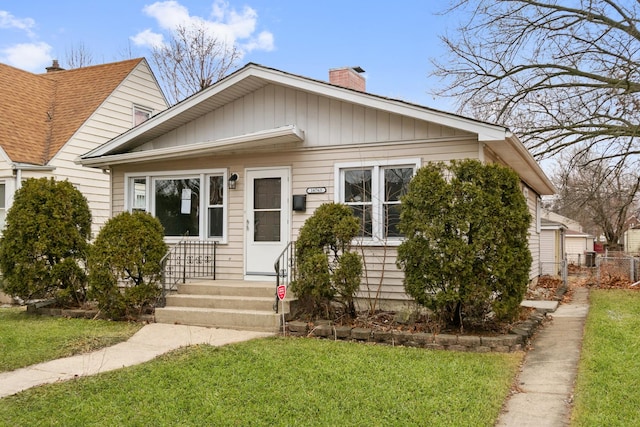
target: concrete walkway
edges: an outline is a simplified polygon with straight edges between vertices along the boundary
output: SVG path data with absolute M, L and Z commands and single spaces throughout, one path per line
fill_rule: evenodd
M 93 352 L 50 361 L 9 372 L 0 373 L 0 398 L 14 394 L 29 388 L 44 384 L 67 380 L 113 370 L 149 361 L 160 355 L 181 347 L 198 344 L 206 344 L 217 346 L 273 335 L 268 333 L 219 329 L 179 325 L 152 323 L 145 326 L 127 341 Z
M 555 427 L 569 425 L 574 382 L 576 376 L 582 343 L 584 325 L 588 310 L 588 290 L 584 288 L 575 288 L 571 303 L 560 305 L 552 315 L 553 320 L 540 329 L 532 344 L 532 349 L 527 353 L 517 381 L 518 389 L 506 402 L 497 424 L 498 427 Z

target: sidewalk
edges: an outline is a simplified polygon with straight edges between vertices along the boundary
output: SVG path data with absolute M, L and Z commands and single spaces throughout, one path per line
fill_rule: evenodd
M 588 290 L 584 288 L 575 288 L 571 303 L 560 305 L 552 315 L 553 320 L 540 329 L 532 344 L 532 349 L 526 354 L 523 366 L 517 380 L 518 391 L 507 400 L 496 426 L 501 427 L 553 427 L 569 425 L 569 421 L 573 389 L 581 350 L 584 325 L 588 310 Z
M 160 355 L 181 347 L 198 344 L 207 344 L 217 346 L 273 335 L 268 333 L 219 329 L 179 325 L 151 323 L 145 326 L 127 341 L 93 352 L 50 361 L 9 372 L 0 373 L 0 398 L 14 394 L 29 388 L 44 384 L 86 376 L 134 365 L 151 360 Z

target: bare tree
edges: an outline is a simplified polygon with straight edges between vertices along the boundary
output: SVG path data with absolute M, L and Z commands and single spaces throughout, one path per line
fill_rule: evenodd
M 223 77 L 234 68 L 241 54 L 235 45 L 228 45 L 225 41 L 213 36 L 209 30 L 204 24 L 188 26 L 179 26 L 172 34 L 168 42 L 152 49 L 152 59 L 158 71 L 158 75 L 164 84 L 170 103 L 176 103 L 193 94 L 211 85 Z
M 635 211 L 638 191 L 640 187 L 640 176 L 635 168 L 628 168 L 621 162 L 614 162 L 610 159 L 595 159 L 587 154 L 579 154 L 572 157 L 556 174 L 554 180 L 559 190 L 558 196 L 553 206 L 553 210 L 563 215 L 579 221 L 592 233 L 598 235 L 603 232 L 608 244 L 617 245 L 626 229 L 627 221 Z
M 447 84 L 435 94 L 458 98 L 459 112 L 504 125 L 514 129 L 538 158 L 549 157 L 571 146 L 580 146 L 583 151 L 597 152 L 597 158 L 622 158 L 640 153 L 640 31 L 638 25 L 640 2 L 631 0 L 578 0 L 570 2 L 551 0 L 455 0 L 454 5 L 445 13 L 453 13 L 465 19 L 454 35 L 441 37 L 449 53 L 443 60 L 433 60 L 436 70 L 433 74 L 443 78 Z
M 93 65 L 94 61 L 93 55 L 84 43 L 80 42 L 80 43 L 73 45 L 65 50 L 65 63 L 67 67 L 71 69 L 76 68 L 85 67 L 91 65 Z

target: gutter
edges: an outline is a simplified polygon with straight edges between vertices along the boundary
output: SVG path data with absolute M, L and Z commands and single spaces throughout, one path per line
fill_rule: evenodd
M 22 180 L 22 172 L 25 171 L 52 172 L 57 168 L 55 166 L 45 165 L 37 165 L 25 163 L 15 162 L 11 164 L 11 167 L 14 172 L 16 179 L 16 190 L 21 188 Z

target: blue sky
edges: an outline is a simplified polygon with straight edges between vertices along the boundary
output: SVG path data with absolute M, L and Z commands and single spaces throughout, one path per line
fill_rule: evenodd
M 328 80 L 328 69 L 345 66 L 361 66 L 366 72 L 368 92 L 399 99 L 453 112 L 453 101 L 435 99 L 427 92 L 438 84 L 438 79 L 428 78 L 431 70 L 430 58 L 442 55 L 442 48 L 438 36 L 446 31 L 454 32 L 457 17 L 436 15 L 448 5 L 447 0 L 400 0 L 395 2 L 363 0 L 245 0 L 186 0 L 168 1 L 128 0 L 94 1 L 10 0 L 0 2 L 0 62 L 38 73 L 58 58 L 63 65 L 66 52 L 82 43 L 91 54 L 95 63 L 111 62 L 131 57 L 150 56 L 149 45 L 163 40 L 170 28 L 180 22 L 199 21 L 226 38 L 234 40 L 245 52 L 240 65 L 252 62 L 320 80 Z

